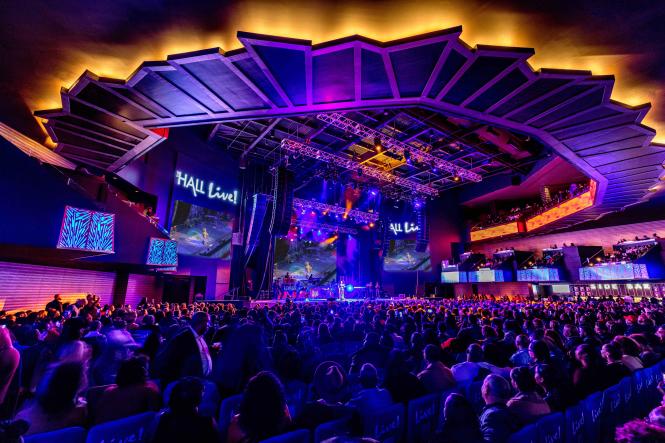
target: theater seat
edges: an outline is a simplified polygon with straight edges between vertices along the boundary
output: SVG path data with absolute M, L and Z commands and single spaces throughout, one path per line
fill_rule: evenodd
M 383 442 L 395 443 L 401 441 L 404 433 L 405 417 L 405 407 L 401 404 L 396 404 L 380 411 L 366 411 L 366 414 L 362 416 L 363 430 L 363 435 Z
M 572 406 L 566 409 L 565 414 L 565 443 L 583 443 L 586 441 L 584 432 L 585 418 L 583 405 L 579 404 L 579 405 Z
M 261 443 L 310 443 L 310 432 L 306 430 L 297 430 L 295 431 L 273 437 L 262 441 Z
M 523 428 L 519 431 L 511 435 L 512 436 L 508 439 L 508 443 L 539 443 L 538 436 L 538 429 L 536 424 L 532 424 Z
M 621 388 L 618 384 L 607 389 L 603 393 L 603 408 L 601 422 L 602 432 L 602 436 L 605 441 L 613 441 L 614 433 L 616 426 L 619 424 L 623 414 L 623 405 Z
M 600 442 L 601 428 L 602 402 L 603 394 L 604 393 L 598 392 L 591 395 L 581 402 L 584 412 L 584 425 L 585 441 L 590 442 Z
M 557 412 L 558 413 L 553 413 L 539 419 L 536 424 L 538 436 L 538 441 L 541 443 L 564 443 L 564 434 L 565 422 L 563 413 Z
M 91 428 L 86 439 L 86 443 L 106 443 L 114 441 L 119 441 L 137 443 L 145 443 L 150 442 L 156 423 L 155 416 L 157 415 L 153 412 L 148 412 L 113 421 L 112 421 L 95 426 Z
M 439 394 L 431 394 L 426 396 L 412 400 L 408 403 L 407 410 L 408 421 L 407 424 L 407 433 L 409 441 L 416 442 L 425 442 L 430 440 L 437 427 L 438 419 L 437 413 L 438 409 L 438 400 Z
M 326 440 L 334 437 L 348 435 L 351 430 L 351 421 L 350 416 L 346 418 L 338 419 L 319 425 L 314 431 L 314 443 L 320 443 Z
M 634 388 L 633 381 L 632 377 L 628 376 L 623 379 L 618 385 L 620 389 L 622 397 L 623 403 L 623 413 L 621 418 L 620 423 L 624 423 L 632 418 L 632 413 L 634 410 L 635 403 L 634 400 L 635 399 L 633 390 Z
M 26 436 L 23 441 L 26 443 L 84 443 L 86 440 L 86 429 L 79 427 L 69 427 L 71 428 L 66 428 L 56 431 L 48 432 Z

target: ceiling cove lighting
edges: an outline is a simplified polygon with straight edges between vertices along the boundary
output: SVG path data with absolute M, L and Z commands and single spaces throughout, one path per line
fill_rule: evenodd
M 317 114 L 317 118 L 322 121 L 350 133 L 352 133 L 360 137 L 375 139 L 375 145 L 377 139 L 381 142 L 380 145 L 387 150 L 391 151 L 403 156 L 408 160 L 413 159 L 420 162 L 431 164 L 438 169 L 446 171 L 458 177 L 469 181 L 478 182 L 482 181 L 481 175 L 463 168 L 455 164 L 437 157 L 427 152 L 420 150 L 413 146 L 390 137 L 383 133 L 359 123 L 338 113 L 334 113 L 326 114 Z
M 408 189 L 411 191 L 430 196 L 438 196 L 438 190 L 428 185 L 423 185 L 411 180 L 399 177 L 388 172 L 364 165 L 358 163 L 352 160 L 335 155 L 330 153 L 290 139 L 283 139 L 280 146 L 285 150 L 292 153 L 297 153 L 327 163 L 350 170 L 355 171 L 362 170 L 363 175 Z

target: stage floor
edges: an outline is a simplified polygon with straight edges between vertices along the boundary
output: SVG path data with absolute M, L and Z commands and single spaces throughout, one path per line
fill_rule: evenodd
M 358 302 L 370 301 L 377 302 L 387 302 L 409 300 L 414 301 L 426 299 L 415 299 L 403 297 L 394 297 L 392 298 L 378 298 L 374 299 L 360 298 L 347 298 L 343 300 L 337 299 L 332 301 Z M 269 300 L 252 300 L 249 305 L 253 307 L 272 306 L 278 304 L 283 304 L 287 301 L 283 299 L 273 299 Z M 324 303 L 331 300 L 324 298 L 310 298 L 308 299 L 300 299 L 292 300 L 292 302 L 296 304 L 313 303 Z

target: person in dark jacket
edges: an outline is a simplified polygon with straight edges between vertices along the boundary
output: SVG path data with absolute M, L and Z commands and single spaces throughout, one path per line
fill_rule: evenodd
M 481 394 L 486 405 L 482 411 L 480 417 L 480 427 L 483 439 L 488 443 L 503 443 L 507 441 L 511 434 L 517 430 L 517 420 L 509 410 L 506 405 L 511 393 L 510 385 L 503 377 L 493 374 L 489 374 L 484 380 L 481 390 Z
M 379 335 L 373 332 L 369 332 L 366 336 L 362 347 L 357 352 L 353 354 L 350 373 L 358 373 L 363 364 L 370 363 L 377 369 L 384 369 L 386 364 L 390 350 L 383 346 L 379 343 L 380 339 Z
M 162 381 L 166 384 L 179 378 L 187 376 L 200 377 L 205 377 L 209 375 L 212 369 L 212 361 L 208 347 L 203 337 L 208 327 L 209 315 L 205 312 L 196 312 L 193 316 L 189 326 L 176 334 L 169 342 L 163 352 L 158 358 Z
M 386 369 L 383 387 L 389 391 L 394 401 L 400 403 L 406 403 L 413 399 L 426 395 L 427 391 L 421 381 L 414 375 L 409 370 L 406 357 L 403 351 L 396 350 L 391 351 Z

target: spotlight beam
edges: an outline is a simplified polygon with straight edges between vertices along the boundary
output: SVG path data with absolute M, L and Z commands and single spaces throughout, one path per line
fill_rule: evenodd
M 368 138 L 372 139 L 379 138 L 383 146 L 387 150 L 392 151 L 400 155 L 408 152 L 410 156 L 418 161 L 434 165 L 438 168 L 466 180 L 476 182 L 482 181 L 481 175 L 463 168 L 455 164 L 437 157 L 431 154 L 387 135 L 380 131 L 373 129 L 344 116 L 339 113 L 332 113 L 328 114 L 322 113 L 317 115 L 317 118 L 322 121 L 348 132 L 355 134 L 363 139 Z
M 430 186 L 420 184 L 414 181 L 403 178 L 382 170 L 358 163 L 354 161 L 313 147 L 290 139 L 283 139 L 280 146 L 287 151 L 293 153 L 297 153 L 323 162 L 332 164 L 353 171 L 362 171 L 362 174 L 375 179 L 400 186 L 414 192 L 430 196 L 438 196 L 438 190 Z

